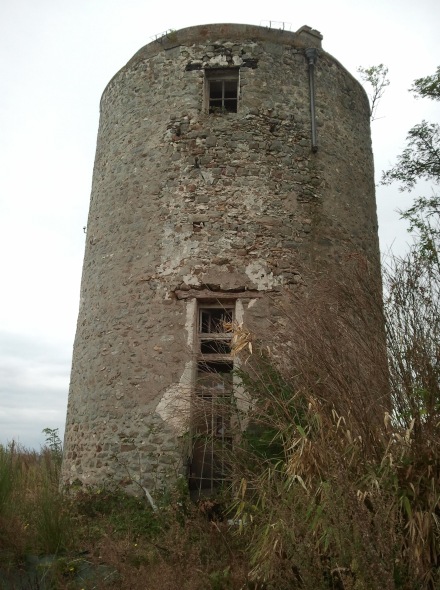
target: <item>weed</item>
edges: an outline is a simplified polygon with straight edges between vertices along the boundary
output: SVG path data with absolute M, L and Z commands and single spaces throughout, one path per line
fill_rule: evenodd
M 8 449 L 0 445 L 0 517 L 5 513 L 8 507 L 8 503 L 12 492 L 14 479 L 15 479 L 14 466 L 14 444 L 10 444 Z

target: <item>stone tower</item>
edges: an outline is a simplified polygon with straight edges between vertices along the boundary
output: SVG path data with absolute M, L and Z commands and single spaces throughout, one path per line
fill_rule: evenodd
M 103 93 L 87 234 L 79 315 L 74 350 L 65 439 L 63 482 L 96 485 L 111 480 L 130 487 L 135 481 L 150 489 L 174 480 L 179 473 L 189 477 L 191 486 L 200 490 L 213 488 L 222 478 L 222 450 L 232 444 L 226 417 L 216 409 L 215 398 L 235 395 L 233 367 L 224 321 L 243 321 L 262 337 L 273 326 L 273 301 L 291 297 L 307 280 L 304 271 L 316 276 L 337 269 L 347 252 L 357 252 L 368 260 L 380 286 L 380 271 L 368 100 L 362 87 L 334 58 L 321 49 L 321 34 L 305 25 L 295 33 L 247 25 L 215 24 L 174 31 L 143 47 L 112 79 Z M 192 408 L 195 397 L 203 400 L 204 416 Z

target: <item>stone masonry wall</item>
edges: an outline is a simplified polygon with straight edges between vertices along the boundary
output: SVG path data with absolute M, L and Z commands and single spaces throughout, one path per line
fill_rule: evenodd
M 63 482 L 99 485 L 110 479 L 130 488 L 134 480 L 150 488 L 164 485 L 185 471 L 190 394 L 195 370 L 194 339 L 197 291 L 211 290 L 214 294 L 240 292 L 239 305 L 243 319 L 262 337 L 276 319 L 272 301 L 302 289 L 309 277 L 335 271 L 351 252 L 361 253 L 374 267 L 378 286 L 380 277 L 368 100 L 361 86 L 336 60 L 321 49 L 321 35 L 304 26 L 296 34 L 242 25 L 213 25 L 182 30 L 144 47 L 111 81 L 103 94 L 87 234 L 77 333 L 75 341 L 65 443 Z M 208 115 L 204 104 L 205 68 L 239 68 L 239 112 Z M 311 151 L 308 67 L 304 52 L 306 47 L 318 47 L 315 75 L 318 152 Z

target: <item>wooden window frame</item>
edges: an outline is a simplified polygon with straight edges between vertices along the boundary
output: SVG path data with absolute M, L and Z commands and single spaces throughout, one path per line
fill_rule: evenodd
M 205 111 L 210 114 L 221 113 L 237 113 L 239 105 L 240 82 L 239 72 L 239 68 L 224 68 L 220 69 L 205 69 Z M 217 86 L 215 96 L 214 93 L 214 85 Z M 226 95 L 232 91 L 231 97 Z M 230 89 L 226 89 L 229 82 Z M 220 88 L 220 96 L 218 93 Z M 236 84 L 230 84 L 231 82 Z

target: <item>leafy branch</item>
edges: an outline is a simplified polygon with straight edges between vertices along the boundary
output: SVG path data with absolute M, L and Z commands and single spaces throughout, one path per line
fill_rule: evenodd
M 357 70 L 360 75 L 363 82 L 369 84 L 371 87 L 371 91 L 368 95 L 370 100 L 370 117 L 373 122 L 377 118 L 376 113 L 379 102 L 390 83 L 388 76 L 388 68 L 382 64 L 366 68 L 362 67 L 358 67 Z

